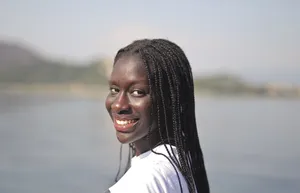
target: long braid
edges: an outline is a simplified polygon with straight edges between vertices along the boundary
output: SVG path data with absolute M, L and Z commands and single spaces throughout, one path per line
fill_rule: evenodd
M 182 152 L 179 152 L 179 158 L 181 163 L 185 162 L 183 163 L 184 166 L 188 165 L 189 166 L 191 165 L 191 161 L 189 158 L 189 153 L 185 153 L 190 151 L 188 151 L 185 146 L 186 135 L 185 137 L 184 132 L 179 132 L 177 136 L 178 136 L 177 145 L 180 148 L 186 150 Z M 181 108 L 180 101 L 179 97 L 181 96 L 179 93 L 179 82 L 176 76 L 174 76 L 175 83 L 176 87 L 177 101 L 176 99 L 177 104 L 175 108 L 173 109 L 178 113 L 174 113 L 174 115 L 177 115 L 176 118 L 178 121 L 178 125 L 174 124 L 176 127 L 181 128 L 181 121 L 182 123 L 181 116 Z M 173 53 L 175 49 L 171 49 L 164 45 L 164 40 L 160 45 L 160 50 L 164 51 L 169 55 L 168 59 L 174 59 L 178 64 L 178 58 L 176 54 Z M 194 186 L 191 185 L 194 184 L 192 175 L 192 171 L 191 167 L 182 167 L 183 171 L 186 175 L 188 179 L 189 177 L 188 183 L 190 183 L 190 187 L 194 190 Z M 172 67 L 175 65 L 170 65 L 170 69 L 175 75 L 176 73 Z M 185 72 L 184 68 L 181 68 L 181 72 Z M 171 64 L 175 62 L 171 61 L 168 63 Z M 179 71 L 180 72 L 180 68 L 177 68 Z M 182 138 L 184 139 L 182 141 L 181 137 Z
M 157 102 L 156 101 L 157 113 L 157 125 L 159 132 L 161 140 L 162 141 L 166 140 L 163 137 L 161 124 L 160 117 L 160 108 L 162 105 L 163 109 L 164 119 L 166 127 L 166 134 L 168 138 L 168 143 L 171 143 L 170 140 L 168 133 L 167 122 L 168 120 L 166 114 L 166 107 L 163 97 L 161 101 L 163 103 L 161 104 Z M 160 65 L 156 65 L 155 68 L 157 69 L 156 72 L 158 73 L 154 73 L 154 78 L 155 86 L 160 88 L 156 91 L 160 96 L 163 92 L 161 79 L 162 79 L 162 73 L 161 67 Z M 172 153 L 174 156 L 170 156 L 170 158 L 169 159 L 166 155 L 156 152 L 152 149 L 150 150 L 155 154 L 164 156 L 165 158 L 169 160 L 173 167 L 179 180 L 179 184 L 181 192 L 182 192 L 182 186 L 181 181 L 180 181 L 178 172 L 176 169 L 176 168 L 173 163 L 175 163 L 176 166 L 179 167 L 179 164 L 177 160 L 175 159 L 175 155 L 173 149 L 171 148 Z M 152 57 L 152 55 L 147 55 L 146 53 L 142 54 L 142 55 L 144 59 L 144 63 L 148 66 L 148 62 L 149 60 L 154 62 L 155 58 Z M 169 155 L 170 155 L 170 153 L 165 143 L 163 143 Z M 147 61 L 147 56 L 149 57 Z M 148 134 L 148 139 L 149 137 L 149 132 Z
M 186 144 L 190 146 L 188 149 L 192 151 L 195 146 L 196 151 L 198 149 L 197 153 L 192 156 L 186 156 L 191 159 L 190 160 L 191 165 L 189 166 L 197 166 L 195 167 L 189 167 L 192 169 L 193 175 L 193 176 L 197 176 L 197 177 L 193 179 L 200 179 L 206 181 L 207 181 L 207 178 L 204 166 L 203 157 L 199 142 L 199 140 L 196 126 L 194 102 L 195 101 L 194 96 L 194 87 L 192 77 L 193 77 L 191 69 L 189 65 L 185 65 L 181 65 L 181 67 L 185 67 L 188 72 L 189 76 L 186 76 L 189 87 L 189 92 L 181 92 L 183 93 L 179 96 L 185 96 L 184 93 L 186 94 L 187 98 L 187 99 L 191 101 L 192 105 L 188 105 L 191 109 L 187 111 L 189 114 L 189 118 L 193 120 L 185 121 L 187 126 L 184 128 L 193 127 L 186 131 L 189 133 L 189 136 L 195 136 L 193 137 L 188 137 L 194 142 L 188 143 Z M 173 45 L 172 49 L 169 49 L 173 52 L 177 52 L 173 58 L 177 58 L 179 56 L 183 56 L 178 59 L 182 60 L 179 62 L 182 64 L 185 62 L 189 62 L 188 61 L 182 50 L 176 45 L 173 44 Z M 165 44 L 169 44 L 168 41 L 163 40 L 159 40 Z M 199 183 L 196 183 L 196 186 L 199 186 Z M 181 89 L 184 90 L 184 87 Z M 182 71 L 185 72 L 185 70 Z
M 175 140 L 175 146 L 179 149 L 184 149 L 183 144 L 182 136 L 182 132 L 180 132 L 181 124 L 180 116 L 179 111 L 180 111 L 179 98 L 179 89 L 178 87 L 179 83 L 177 79 L 174 65 L 172 65 L 172 61 L 169 59 L 173 57 L 167 57 L 168 60 L 163 62 L 165 65 L 170 71 L 170 73 L 167 73 L 167 78 L 168 76 L 169 85 L 173 85 L 170 87 L 171 93 L 171 99 L 173 112 L 177 112 L 176 113 L 172 113 L 173 125 Z M 181 164 L 180 164 L 179 168 L 183 174 L 187 181 L 190 192 L 194 192 L 194 188 L 193 184 L 194 184 L 191 171 L 188 169 L 191 167 L 180 167 L 188 164 L 188 162 L 186 158 L 185 151 L 179 151 L 178 154 L 179 160 Z M 157 46 L 156 50 L 162 55 L 164 50 L 161 45 L 157 45 Z M 173 78 L 173 83 L 169 81 Z M 165 71 L 168 72 L 167 68 Z
M 209 186 L 205 169 L 202 151 L 200 145 L 196 123 L 195 110 L 195 102 L 193 76 L 192 71 L 187 58 L 181 48 L 168 40 L 160 39 L 148 40 L 150 39 L 144 39 L 135 41 L 126 47 L 119 50 L 115 58 L 115 62 L 124 55 L 135 55 L 139 56 L 146 68 L 151 92 L 152 108 L 152 112 L 156 113 L 154 117 L 158 123 L 158 129 L 161 141 L 159 142 L 165 145 L 167 152 L 175 164 L 182 173 L 187 182 L 190 193 L 209 193 Z M 174 141 L 178 154 L 178 160 L 175 158 L 173 150 L 170 154 L 165 143 L 173 144 Z M 150 128 L 147 137 L 148 141 L 152 131 Z M 175 169 L 173 162 L 164 155 L 171 163 Z M 173 131 L 171 136 L 169 132 L 171 128 Z M 181 189 L 182 189 L 179 177 L 177 173 Z
M 177 100 L 178 102 L 178 97 L 176 98 L 177 91 L 176 95 L 173 91 L 174 91 L 174 88 L 178 86 L 178 82 L 176 78 L 176 76 L 174 76 L 174 70 L 172 65 L 168 65 L 170 64 L 170 62 L 163 60 L 165 59 L 161 56 L 162 60 L 165 65 L 161 65 L 171 69 L 171 73 L 168 72 L 169 71 L 165 69 L 165 72 L 167 72 L 168 82 L 170 87 L 171 92 L 171 96 L 172 108 L 175 109 L 176 109 L 176 105 L 175 104 Z M 174 125 L 173 129 L 174 129 L 175 143 L 176 146 L 182 147 L 182 143 L 179 142 L 182 140 L 178 140 L 178 135 L 175 135 L 175 133 L 178 133 L 177 129 L 181 127 L 176 125 L 180 125 L 181 124 L 177 124 L 178 116 L 177 118 L 176 113 L 174 113 L 173 115 L 172 113 L 173 125 Z M 184 158 L 186 156 L 179 154 L 179 160 L 181 163 L 185 161 Z M 187 174 L 187 172 L 184 167 L 181 170 L 182 173 Z M 173 82 L 172 84 L 171 79 L 171 78 L 175 79 L 175 83 Z M 193 187 L 192 184 L 191 182 L 189 187 Z M 162 83 L 160 86 L 160 89 L 162 89 Z M 161 50 L 156 48 L 158 52 Z M 168 128 L 166 125 L 166 129 L 168 132 Z M 159 74 L 161 74 L 161 70 L 160 69 Z M 162 104 L 162 106 L 165 106 L 165 104 Z M 186 180 L 189 182 L 190 182 L 190 180 Z M 151 46 L 155 47 L 154 45 Z M 176 90 L 178 91 L 178 89 L 175 89 Z M 161 53 L 159 54 L 161 55 Z M 184 176 L 186 176 L 185 174 Z M 190 176 L 189 177 L 190 179 Z
M 162 75 L 163 77 L 161 66 L 158 62 L 155 61 L 155 57 L 153 57 L 151 53 L 146 53 L 148 52 L 144 51 L 144 57 L 149 57 L 148 59 L 154 63 L 157 70 L 155 74 L 154 75 L 155 83 L 156 87 L 160 87 L 159 88 L 156 92 L 159 94 L 157 95 L 161 95 L 163 94 Z M 166 131 L 166 135 L 168 143 L 171 144 L 172 144 L 171 140 L 175 137 L 169 135 L 169 129 L 168 124 L 167 109 L 167 105 L 164 98 L 161 98 L 161 103 L 163 104 L 159 104 L 159 102 L 157 102 L 157 110 L 159 110 L 161 105 L 163 107 L 164 125 Z M 172 89 L 173 86 L 170 78 L 168 78 L 169 85 Z M 171 99 L 173 102 L 174 95 L 173 91 L 172 93 L 171 91 Z M 173 149 L 171 147 L 171 151 L 174 158 L 175 156 L 175 154 Z M 178 160 L 173 160 L 177 165 L 178 167 L 179 163 L 179 162 L 176 161 Z M 165 142 L 164 145 L 169 154 L 170 154 L 168 148 L 167 149 Z M 161 140 L 164 141 L 166 140 L 161 135 Z M 158 118 L 160 117 L 160 113 L 158 111 L 157 116 L 158 114 Z M 173 119 L 173 123 L 175 121 L 177 121 Z M 158 119 L 158 123 L 160 124 L 160 122 Z M 158 128 L 160 129 L 161 127 L 159 126 Z M 158 76 L 158 81 L 157 79 Z
M 170 73 L 169 71 L 165 69 L 166 74 L 170 88 L 170 92 L 172 107 L 174 109 L 176 109 L 176 103 L 179 103 L 177 94 L 178 88 L 178 82 L 175 75 L 174 70 L 172 65 L 168 65 L 171 63 L 169 61 L 165 60 L 160 50 L 156 45 L 152 45 L 156 50 L 160 56 L 161 60 L 165 64 L 161 66 L 164 66 L 170 69 Z M 180 149 L 182 146 L 181 142 L 180 144 L 179 136 L 177 135 L 175 135 L 179 133 L 180 124 L 180 120 L 178 118 L 176 113 L 172 113 L 173 129 L 173 134 L 175 138 L 175 146 L 178 146 Z M 184 162 L 184 156 L 183 156 L 179 154 L 179 161 L 180 163 Z M 179 164 L 179 168 L 183 174 L 186 174 L 188 172 L 184 169 L 186 168 L 181 168 Z M 172 127 L 172 125 L 166 127 L 167 132 L 169 128 L 167 127 Z M 163 86 L 161 83 L 160 86 L 161 91 Z M 164 102 L 161 106 L 165 106 Z M 172 83 L 172 79 L 175 79 L 175 83 L 174 80 Z M 162 102 L 164 98 L 162 96 Z M 161 70 L 159 73 L 162 74 Z M 166 113 L 165 116 L 166 118 Z

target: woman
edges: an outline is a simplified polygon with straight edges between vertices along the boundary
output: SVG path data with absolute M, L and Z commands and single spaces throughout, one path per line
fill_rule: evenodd
M 110 92 L 106 100 L 106 107 L 113 121 L 116 131 L 116 135 L 119 141 L 123 144 L 129 144 L 135 154 L 131 160 L 131 166 L 128 170 L 116 184 L 109 188 L 110 193 L 164 193 L 209 193 L 209 186 L 201 148 L 199 142 L 195 117 L 194 91 L 193 78 L 190 65 L 188 60 L 181 48 L 171 41 L 163 39 L 144 39 L 135 41 L 129 45 L 119 50 L 115 58 L 112 74 L 109 80 Z

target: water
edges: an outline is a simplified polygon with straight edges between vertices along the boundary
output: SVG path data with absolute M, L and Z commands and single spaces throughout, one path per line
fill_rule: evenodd
M 67 97 L 31 96 L 0 94 L 0 193 L 97 193 L 102 192 L 112 185 L 118 166 L 119 145 L 115 137 L 111 123 L 104 107 L 104 101 L 79 99 Z M 255 192 L 268 193 L 300 193 L 300 187 L 300 101 L 275 100 L 267 99 L 204 99 L 197 98 L 197 122 L 212 192 L 217 193 L 251 193 Z

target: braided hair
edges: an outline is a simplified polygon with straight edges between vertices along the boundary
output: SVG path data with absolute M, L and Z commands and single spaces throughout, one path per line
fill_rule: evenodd
M 186 180 L 190 193 L 209 193 L 210 191 L 202 152 L 199 141 L 195 115 L 195 105 L 193 75 L 189 62 L 183 50 L 177 44 L 165 39 L 143 39 L 135 41 L 117 52 L 114 62 L 126 55 L 135 56 L 139 57 L 145 66 L 147 73 L 151 93 L 152 107 L 152 117 L 155 119 L 160 138 L 160 144 L 164 144 L 171 160 L 165 156 L 174 165 L 175 164 Z M 169 151 L 165 144 L 175 145 L 178 155 L 177 158 L 172 149 Z M 152 131 L 149 128 L 148 141 Z M 130 148 L 130 155 L 132 155 L 133 148 Z M 129 167 L 129 164 L 127 164 L 126 171 Z M 151 149 L 153 153 L 160 154 L 155 152 Z M 182 187 L 180 182 L 181 191 L 182 193 Z M 178 179 L 180 180 L 177 172 Z

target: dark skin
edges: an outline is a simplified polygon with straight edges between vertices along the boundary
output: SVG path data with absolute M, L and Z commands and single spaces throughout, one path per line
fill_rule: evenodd
M 110 90 L 105 103 L 107 110 L 114 123 L 117 138 L 121 143 L 126 144 L 130 143 L 134 145 L 136 154 L 137 156 L 153 148 L 159 141 L 158 133 L 155 132 L 149 136 L 149 142 L 146 137 L 150 129 L 156 130 L 155 122 L 151 118 L 151 93 L 147 76 L 146 68 L 138 57 L 134 56 L 123 56 L 115 62 L 109 81 Z

